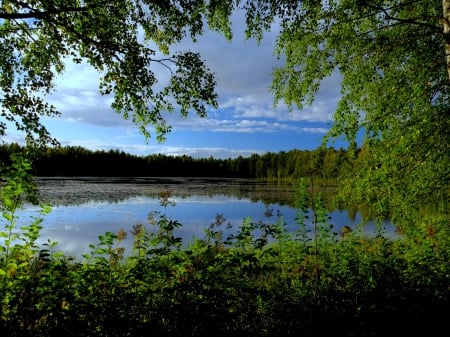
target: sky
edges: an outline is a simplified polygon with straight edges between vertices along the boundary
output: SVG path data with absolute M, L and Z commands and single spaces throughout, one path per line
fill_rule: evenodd
M 332 121 L 332 115 L 340 98 L 339 77 L 334 75 L 324 80 L 312 106 L 291 111 L 281 102 L 274 108 L 274 96 L 269 90 L 273 69 L 282 65 L 282 60 L 277 59 L 274 53 L 275 47 L 276 29 L 267 33 L 259 45 L 253 40 L 245 40 L 243 22 L 234 18 L 233 30 L 234 34 L 232 42 L 228 42 L 222 35 L 208 30 L 194 43 L 187 39 L 178 44 L 173 50 L 191 50 L 200 54 L 216 77 L 219 108 L 208 110 L 208 117 L 200 118 L 192 114 L 186 119 L 174 113 L 167 115 L 166 121 L 173 127 L 165 142 L 158 143 L 151 128 L 153 136 L 147 141 L 134 125 L 117 114 L 110 107 L 112 96 L 101 96 L 98 89 L 99 75 L 85 63 L 77 65 L 68 63 L 64 74 L 56 79 L 54 92 L 45 99 L 51 103 L 61 112 L 61 116 L 54 118 L 44 118 L 43 122 L 52 135 L 64 146 L 80 146 L 92 150 L 104 150 L 115 149 L 137 155 L 148 155 L 158 153 L 166 155 L 187 155 L 198 158 L 234 158 L 238 156 L 247 157 L 254 153 L 288 151 L 293 149 L 312 150 L 319 146 Z M 158 78 L 167 78 L 167 70 L 162 67 L 153 69 Z M 20 136 L 10 131 L 5 138 L 6 142 L 18 141 Z M 346 145 L 343 143 L 335 143 L 336 148 Z

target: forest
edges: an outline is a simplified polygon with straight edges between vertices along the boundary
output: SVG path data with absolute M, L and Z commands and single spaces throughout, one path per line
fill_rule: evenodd
M 350 174 L 354 165 L 358 165 L 358 154 L 363 150 L 359 149 L 351 154 L 343 148 L 337 149 L 331 147 L 325 149 L 319 148 L 315 150 L 293 150 L 285 152 L 269 152 L 262 154 L 253 154 L 248 157 L 241 157 L 224 159 L 208 158 L 194 158 L 188 155 L 174 156 L 159 154 L 154 154 L 146 156 L 138 156 L 116 150 L 102 151 L 93 151 L 80 147 L 62 147 L 48 148 L 44 151 L 39 151 L 33 158 L 33 175 L 38 176 L 116 176 L 133 177 L 142 176 L 154 177 L 168 176 L 177 177 L 181 176 L 190 177 L 229 177 L 275 179 L 290 179 L 297 180 L 301 178 L 315 176 L 319 178 L 336 179 L 339 175 Z M 0 145 L 0 160 L 7 162 L 13 153 L 27 150 L 17 144 L 13 143 Z

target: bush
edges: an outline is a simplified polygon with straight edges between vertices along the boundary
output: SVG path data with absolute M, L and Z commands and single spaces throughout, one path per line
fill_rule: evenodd
M 383 336 L 387 334 L 436 334 L 446 327 L 446 316 L 450 313 L 449 292 L 449 236 L 442 232 L 418 231 L 417 235 L 393 240 L 385 237 L 382 231 L 370 239 L 356 231 L 348 231 L 340 235 L 334 233 L 318 198 L 314 216 L 314 232 L 308 232 L 304 223 L 304 209 L 299 205 L 298 230 L 288 234 L 281 219 L 273 224 L 256 223 L 247 217 L 233 235 L 223 238 L 224 217 L 219 214 L 216 221 L 205 231 L 205 238 L 197 238 L 184 247 L 175 233 L 180 223 L 170 219 L 163 213 L 154 223 L 154 228 L 138 224 L 131 230 L 134 242 L 133 251 L 126 255 L 121 243 L 127 234 L 124 230 L 117 233 L 108 232 L 99 237 L 98 243 L 90 245 L 91 251 L 80 259 L 71 258 L 58 251 L 56 243 L 49 242 L 39 248 L 36 243 L 40 228 L 39 216 L 31 225 L 19 229 L 15 228 L 14 207 L 4 209 L 5 230 L 1 234 L 5 239 L 0 258 L 1 334 L 11 336 L 181 336 L 291 336 L 295 335 L 318 336 Z M 8 195 L 3 191 L 4 200 L 13 198 L 18 189 L 13 183 Z M 49 210 L 43 206 L 42 217 Z

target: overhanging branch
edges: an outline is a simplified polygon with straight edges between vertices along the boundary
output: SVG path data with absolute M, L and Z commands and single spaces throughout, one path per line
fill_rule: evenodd
M 398 6 L 387 8 L 386 8 L 380 5 L 374 4 L 372 4 L 367 1 L 363 1 L 363 2 L 366 6 L 375 10 L 383 14 L 386 19 L 399 22 L 404 24 L 417 25 L 421 26 L 426 27 L 436 32 L 440 32 L 438 27 L 435 25 L 428 23 L 429 22 L 420 21 L 420 18 L 402 18 L 396 17 L 390 14 L 390 11 L 396 8 Z M 417 1 L 413 1 L 409 3 L 405 3 L 408 4 L 414 3 Z
M 85 12 L 93 7 L 64 7 L 66 8 L 61 8 L 43 11 L 38 11 L 30 10 L 26 12 L 21 12 L 11 13 L 0 11 L 0 19 L 31 19 L 29 18 L 42 19 L 52 15 L 56 15 L 64 13 L 79 12 Z
M 75 6 L 61 7 L 43 10 L 39 10 L 31 6 L 27 3 L 22 1 L 12 1 L 17 7 L 16 11 L 10 12 L 3 10 L 5 9 L 0 10 L 0 19 L 42 19 L 50 16 L 68 13 L 76 13 L 85 12 L 89 10 L 96 9 L 109 5 L 109 1 L 98 1 L 94 5 L 79 6 Z

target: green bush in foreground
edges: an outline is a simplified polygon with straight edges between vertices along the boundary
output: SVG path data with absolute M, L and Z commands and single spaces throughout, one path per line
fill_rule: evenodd
M 0 257 L 1 334 L 7 336 L 291 336 L 383 336 L 394 333 L 438 335 L 445 330 L 450 309 L 450 245 L 447 231 L 418 230 L 413 237 L 392 239 L 383 234 L 382 228 L 371 238 L 357 231 L 334 232 L 319 198 L 315 201 L 314 228 L 310 231 L 306 225 L 307 212 L 304 201 L 305 195 L 300 193 L 298 199 L 297 230 L 288 232 L 282 218 L 272 224 L 255 222 L 248 218 L 229 237 L 224 237 L 225 218 L 218 213 L 217 221 L 208 227 L 203 238 L 196 238 L 184 245 L 175 233 L 182 224 L 167 217 L 165 212 L 156 219 L 153 226 L 135 225 L 131 231 L 133 238 L 133 250 L 127 253 L 121 244 L 127 232 L 107 233 L 99 237 L 99 242 L 90 246 L 91 252 L 76 260 L 58 252 L 56 243 L 49 242 L 40 248 L 36 243 L 40 228 L 40 219 L 21 229 L 15 228 L 14 207 L 4 207 L 3 216 L 6 223 L 1 234 L 4 239 Z M 11 186 L 9 195 L 3 192 L 3 199 L 13 200 L 17 186 Z M 166 194 L 161 202 L 165 207 L 169 201 Z

